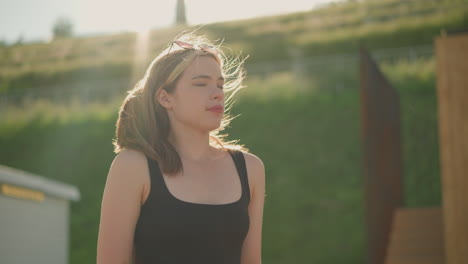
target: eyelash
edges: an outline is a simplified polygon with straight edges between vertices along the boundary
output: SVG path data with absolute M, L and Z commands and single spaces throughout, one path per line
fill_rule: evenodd
M 195 86 L 207 86 L 204 84 L 195 84 Z M 219 87 L 218 85 L 218 88 L 223 89 L 224 89 L 224 86 Z

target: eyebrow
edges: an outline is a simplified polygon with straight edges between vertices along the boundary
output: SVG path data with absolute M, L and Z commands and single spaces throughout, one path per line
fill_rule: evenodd
M 194 77 L 193 76 L 192 80 L 197 79 L 212 79 L 211 76 L 207 75 L 199 75 Z M 219 77 L 218 80 L 222 80 L 223 81 L 225 80 L 224 77 Z

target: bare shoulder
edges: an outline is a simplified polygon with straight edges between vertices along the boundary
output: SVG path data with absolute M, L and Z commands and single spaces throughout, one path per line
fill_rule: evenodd
M 145 177 L 146 163 L 146 156 L 141 152 L 136 150 L 128 149 L 124 149 L 115 156 L 110 169 L 113 173 L 109 174 L 115 177 L 121 182 L 130 182 L 135 183 L 139 185 L 144 183 Z
M 141 196 L 143 188 L 143 179 L 147 173 L 147 167 L 145 163 L 145 155 L 141 152 L 130 150 L 123 150 L 115 156 L 110 168 L 107 178 L 103 194 L 101 205 L 101 214 L 99 228 L 97 252 L 97 263 L 129 263 L 133 253 L 132 245 L 134 236 L 135 227 L 140 213 L 141 205 Z
M 256 155 L 252 153 L 244 152 L 243 152 L 245 159 L 246 163 L 246 167 L 247 166 L 253 169 L 264 169 L 264 164 L 262 160 Z
M 124 149 L 118 153 L 115 157 L 113 163 L 123 164 L 132 166 L 144 163 L 146 159 L 145 155 L 141 152 L 137 150 L 129 149 Z
M 255 189 L 260 187 L 264 185 L 265 179 L 265 167 L 263 162 L 261 158 L 260 158 L 256 155 L 252 153 L 245 152 L 241 152 L 244 154 L 246 165 L 249 183 L 250 186 L 253 191 L 255 191 Z

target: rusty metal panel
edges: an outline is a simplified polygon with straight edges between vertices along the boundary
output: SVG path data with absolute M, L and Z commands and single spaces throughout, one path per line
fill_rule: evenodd
M 365 204 L 365 222 L 367 233 L 367 264 L 380 264 L 384 263 L 393 213 L 396 208 L 403 206 L 403 179 L 400 127 L 400 107 L 398 93 L 387 80 L 371 57 L 365 47 L 360 48 L 360 84 L 362 135 L 364 190 Z

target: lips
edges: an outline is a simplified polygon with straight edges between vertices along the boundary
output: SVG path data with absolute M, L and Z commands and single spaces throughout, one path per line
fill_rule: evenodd
M 221 111 L 221 114 L 224 110 L 223 106 L 219 105 L 218 105 L 211 107 L 206 110 L 220 113 Z

